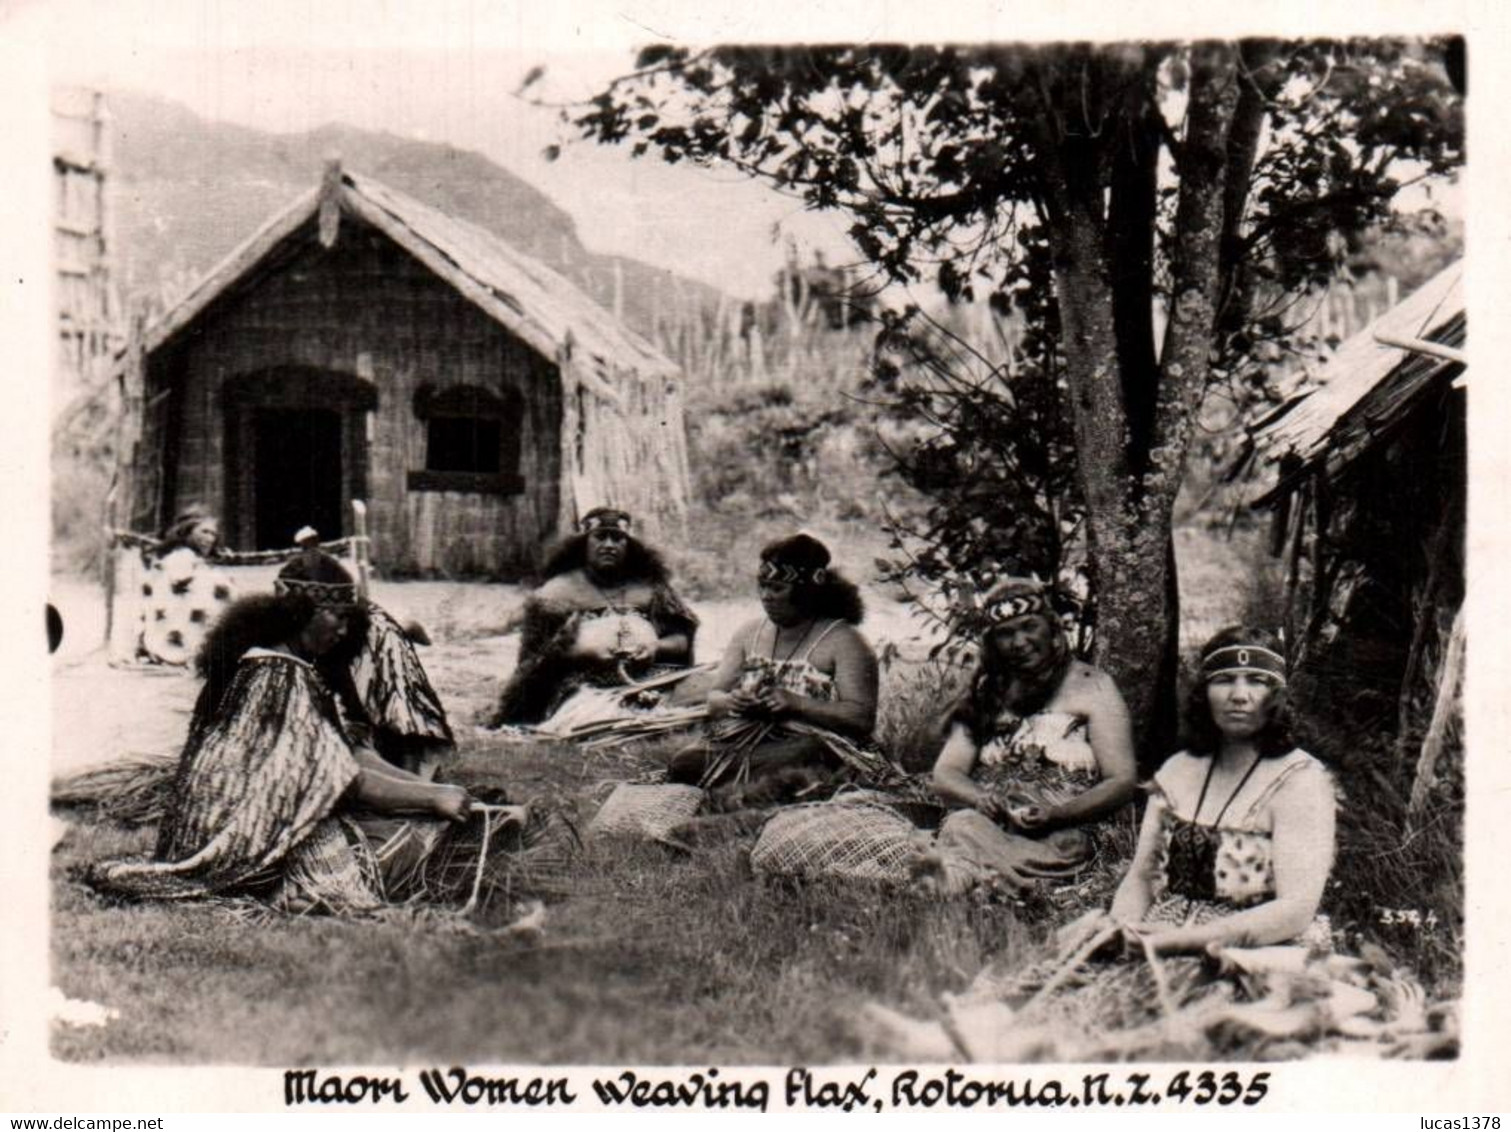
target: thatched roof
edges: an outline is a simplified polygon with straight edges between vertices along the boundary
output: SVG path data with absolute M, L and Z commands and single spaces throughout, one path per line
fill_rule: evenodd
M 1307 382 L 1307 387 L 1287 400 L 1251 430 L 1256 453 L 1264 460 L 1300 459 L 1298 475 L 1313 471 L 1336 472 L 1370 447 L 1407 416 L 1423 394 L 1465 372 L 1462 351 L 1466 338 L 1465 297 L 1462 262 L 1456 262 L 1344 343 Z M 1289 483 L 1283 482 L 1276 491 L 1284 492 Z
M 642 337 L 627 329 L 562 275 L 512 248 L 495 235 L 471 223 L 451 217 L 377 181 L 329 166 L 323 185 L 300 196 L 212 269 L 180 302 L 146 329 L 145 349 L 152 352 L 174 337 L 220 296 L 273 255 L 283 242 L 313 224 L 326 244 L 338 239 L 340 220 L 352 217 L 380 230 L 534 350 L 554 362 L 569 343 L 577 372 L 601 379 L 599 392 L 615 401 L 614 376 L 630 370 L 643 376 L 676 377 L 679 369 Z

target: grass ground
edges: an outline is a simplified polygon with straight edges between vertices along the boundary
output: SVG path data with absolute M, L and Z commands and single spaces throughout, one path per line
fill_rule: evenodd
M 847 1023 L 861 1003 L 877 997 L 910 1010 L 936 1009 L 938 991 L 962 985 L 991 957 L 1031 935 L 1009 907 L 927 909 L 915 898 L 832 886 L 774 887 L 749 877 L 739 845 L 717 846 L 688 859 L 654 848 L 589 852 L 571 867 L 571 898 L 549 903 L 545 937 L 529 944 L 489 931 L 507 924 L 512 908 L 487 908 L 474 934 L 435 924 L 247 916 L 241 909 L 108 903 L 83 884 L 78 873 L 91 861 L 151 851 L 151 832 L 75 819 L 53 854 L 53 980 L 70 997 L 111 1006 L 120 1015 L 104 1028 L 60 1027 L 54 1051 L 64 1059 L 279 1064 L 437 1060 L 509 1062 L 759 1063 L 840 1060 L 862 1052 Z M 471 729 L 513 665 L 518 635 L 508 631 L 521 596 L 517 587 L 406 582 L 377 588 L 374 596 L 394 612 L 423 621 L 436 642 L 422 657 L 461 734 L 461 747 L 444 772 L 459 781 L 502 783 L 513 796 L 566 803 L 584 825 L 613 782 L 643 773 L 646 762 L 550 744 L 499 744 Z M 109 668 L 100 649 L 104 609 L 95 586 L 57 579 L 52 590 L 70 629 L 54 667 L 55 773 L 75 770 L 125 751 L 173 751 L 182 738 L 197 683 L 183 674 Z M 945 672 L 901 659 L 890 666 L 883 726 L 904 745 L 926 756 L 922 727 Z M 701 601 L 700 656 L 715 658 L 736 626 L 755 611 L 752 600 Z M 915 654 L 907 611 L 873 593 L 867 632 Z

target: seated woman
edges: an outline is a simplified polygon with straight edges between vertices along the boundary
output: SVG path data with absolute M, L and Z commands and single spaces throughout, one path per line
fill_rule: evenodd
M 388 762 L 414 773 L 429 768 L 428 758 L 453 745 L 454 739 L 443 705 L 427 677 L 410 634 L 376 603 L 361 599 L 351 612 L 348 631 L 342 642 L 321 662 L 322 673 L 340 698 L 349 732 L 372 745 Z M 302 552 L 281 569 L 275 582 L 276 593 L 306 593 L 318 600 L 328 587 L 352 590 L 353 579 L 340 562 L 320 549 L 318 532 L 306 526 L 294 536 Z
M 762 550 L 758 578 L 763 615 L 736 631 L 713 678 L 706 705 L 711 722 L 703 738 L 677 754 L 668 768 L 671 781 L 709 786 L 764 778 L 789 769 L 835 770 L 847 765 L 861 774 L 885 777 L 893 768 L 870 745 L 878 701 L 878 664 L 870 647 L 855 627 L 863 618 L 863 604 L 857 588 L 830 568 L 830 552 L 821 542 L 803 533 L 770 544 Z
M 203 507 L 192 505 L 181 512 L 164 533 L 156 558 L 142 582 L 143 607 L 138 655 L 143 661 L 182 666 L 189 664 L 216 618 L 234 600 L 235 590 L 228 575 L 213 565 L 223 554 L 217 520 Z
M 90 880 L 101 890 L 136 898 L 181 899 L 226 894 L 256 894 L 285 909 L 359 912 L 411 896 L 423 886 L 424 861 L 473 809 L 473 801 L 462 787 L 425 782 L 388 764 L 347 736 L 332 694 L 315 665 L 342 641 L 356 606 L 355 588 L 332 587 L 316 602 L 308 593 L 248 596 L 231 607 L 208 636 L 196 660 L 206 683 L 196 707 L 152 860 L 107 862 L 93 868 Z
M 488 727 L 541 724 L 581 689 L 616 689 L 660 675 L 674 676 L 690 666 L 698 620 L 673 590 L 661 556 L 631 534 L 632 522 L 627 512 L 597 507 L 582 518 L 579 533 L 554 551 L 544 566 L 545 581 L 526 601 L 518 664 L 488 722 Z M 620 706 L 611 695 L 575 714 L 580 719 L 596 712 L 611 719 Z
M 938 869 L 945 891 L 958 891 L 977 883 L 1000 883 L 1016 889 L 1036 878 L 1068 878 L 1095 856 L 1095 823 L 1124 806 L 1135 794 L 1137 775 L 1127 708 L 1110 675 L 1073 657 L 1046 590 L 1036 582 L 1013 579 L 1001 583 L 986 596 L 988 626 L 981 642 L 979 667 L 967 691 L 946 720 L 947 736 L 934 770 L 934 789 L 944 800 L 965 806 L 946 817 L 937 840 L 937 852 L 924 861 L 924 870 Z

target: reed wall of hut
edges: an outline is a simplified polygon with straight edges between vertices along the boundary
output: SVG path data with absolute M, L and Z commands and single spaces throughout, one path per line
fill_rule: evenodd
M 331 247 L 322 246 L 315 219 L 301 226 L 148 358 L 138 481 L 155 501 L 157 525 L 192 501 L 219 508 L 227 540 L 240 549 L 288 546 L 296 529 L 309 521 L 328 539 L 349 533 L 347 499 L 366 498 L 379 565 L 389 574 L 516 577 L 532 569 L 540 544 L 556 531 L 562 510 L 562 381 L 555 364 L 530 348 L 384 234 L 346 215 Z
M 1442 379 L 1345 466 L 1331 469 L 1319 460 L 1284 503 L 1282 549 L 1286 556 L 1286 629 L 1297 654 L 1296 689 L 1304 700 L 1326 705 L 1337 720 L 1401 736 L 1420 735 L 1432 710 L 1440 667 L 1449 647 L 1454 618 L 1463 601 L 1465 569 L 1465 501 L 1467 480 L 1465 391 Z

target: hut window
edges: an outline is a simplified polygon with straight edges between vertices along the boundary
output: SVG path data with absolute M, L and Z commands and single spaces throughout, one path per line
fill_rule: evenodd
M 416 417 L 426 425 L 425 469 L 409 472 L 409 490 L 510 494 L 524 490 L 518 471 L 518 397 L 512 394 L 503 396 L 477 386 L 457 386 L 439 390 L 427 385 L 416 391 L 414 406 Z

